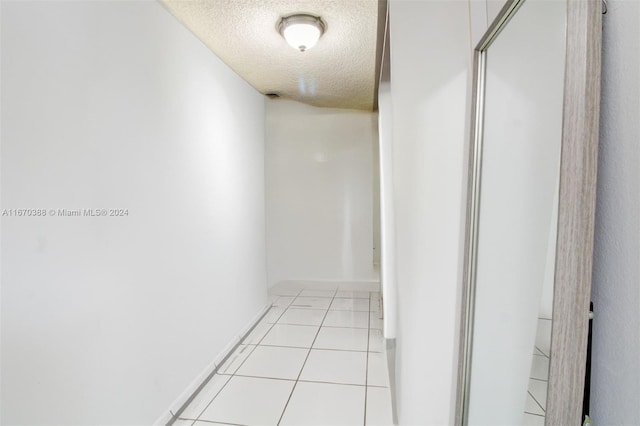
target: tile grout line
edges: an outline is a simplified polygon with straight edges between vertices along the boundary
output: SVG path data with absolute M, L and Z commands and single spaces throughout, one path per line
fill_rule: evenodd
M 546 413 L 546 409 L 543 407 L 542 406 L 531 392 L 531 391 L 528 390 L 528 393 L 540 408 L 544 413 Z
M 276 323 L 268 322 L 266 324 L 281 325 L 290 325 L 297 326 L 314 327 L 318 327 L 320 324 L 308 324 L 290 323 L 274 322 Z M 342 326 L 332 325 L 334 326 L 327 325 L 323 325 L 324 327 L 331 328 L 341 328 L 360 329 L 365 330 L 370 327 L 358 327 Z M 369 312 L 359 311 L 333 311 L 329 310 L 324 312 L 338 312 L 361 313 L 365 314 Z M 285 310 L 281 316 L 287 312 Z M 370 313 L 374 313 L 378 311 L 373 311 Z M 382 330 L 379 327 L 378 330 Z M 542 354 L 537 356 L 543 356 Z M 316 310 L 321 310 L 319 309 L 313 309 Z M 281 318 L 280 316 L 278 320 Z
M 367 368 L 365 380 L 365 419 L 366 417 L 366 394 L 368 374 L 368 363 L 371 323 L 371 300 L 357 297 L 337 297 L 338 289 L 334 290 L 328 308 L 315 310 L 324 310 L 324 316 L 319 326 L 313 341 L 308 349 L 307 355 L 300 371 L 278 422 L 279 426 L 298 382 L 309 383 L 323 383 L 340 385 L 363 386 L 355 384 L 300 380 L 301 375 L 304 368 L 319 334 L 330 311 L 357 312 L 367 312 L 369 325 L 367 339 Z M 305 297 L 324 298 L 320 296 L 300 296 L 305 289 L 301 288 L 295 296 L 287 295 L 276 295 L 279 297 L 292 297 L 292 300 L 285 306 L 278 306 L 272 304 L 271 308 L 282 308 L 283 312 L 278 317 L 274 323 L 264 322 L 268 327 L 263 336 L 255 343 L 247 343 L 243 340 L 239 345 L 250 346 L 254 346 L 245 358 L 232 374 L 218 374 L 222 376 L 230 376 L 205 407 L 196 417 L 196 419 L 188 418 L 179 418 L 182 420 L 192 421 L 191 426 L 195 425 L 198 422 L 206 422 L 216 424 L 221 424 L 220 422 L 200 418 L 233 378 L 234 376 L 243 377 L 253 377 L 263 379 L 288 380 L 290 379 L 269 378 L 254 376 L 247 376 L 236 373 L 248 359 L 258 346 L 268 346 L 288 348 L 287 346 L 269 345 L 261 345 L 261 343 L 278 322 L 289 309 L 298 309 L 293 303 L 297 297 Z M 335 299 L 343 299 L 368 300 L 369 307 L 369 311 L 337 310 L 330 309 Z M 317 350 L 335 351 L 356 352 L 365 352 L 363 351 L 357 351 L 325 348 Z M 339 328 L 366 329 L 357 327 L 345 327 L 327 326 L 327 328 Z M 306 325 L 304 324 L 284 324 L 287 325 Z M 302 310 L 310 308 L 298 308 Z M 383 386 L 374 386 L 383 388 Z
M 369 325 L 367 335 L 367 346 L 365 370 L 365 384 L 364 407 L 364 413 L 363 426 L 366 426 L 367 422 L 367 407 L 368 387 L 369 357 L 370 341 L 371 327 L 370 329 L 371 323 L 371 292 L 370 294 L 369 300 L 369 304 L 368 325 Z
M 313 299 L 331 299 L 332 302 L 334 299 L 341 300 L 345 299 L 366 300 L 370 300 L 370 296 L 366 297 L 348 296 L 338 296 L 336 295 L 339 290 L 335 290 L 333 296 L 305 296 L 300 294 L 297 296 L 279 296 L 282 297 L 300 298 Z M 367 293 L 371 293 L 373 292 L 369 292 Z
M 205 420 L 200 418 L 213 402 L 231 380 L 233 377 L 233 373 L 225 382 L 223 386 L 216 392 L 214 396 L 199 414 L 192 424 L 192 426 L 198 421 L 207 421 Z M 255 349 L 255 348 L 251 350 L 251 352 L 246 356 L 248 357 Z M 229 375 L 222 373 L 221 376 L 229 376 Z
M 348 386 L 363 387 L 367 386 L 377 388 L 384 389 L 388 389 L 389 386 L 360 384 L 354 383 L 335 382 L 323 380 L 314 380 L 298 379 L 300 380 L 277 377 L 258 376 L 242 374 L 236 374 L 236 376 L 240 377 L 273 380 L 293 382 L 312 383 L 328 384 Z M 313 350 L 318 350 L 317 348 Z
M 540 357 L 549 358 L 545 353 L 541 351 L 543 353 L 541 354 L 537 354 L 535 353 L 532 355 Z
M 243 362 L 238 367 L 231 376 L 224 384 L 215 394 L 213 398 L 209 402 L 203 410 L 198 414 L 197 419 L 193 422 L 191 426 L 195 425 L 196 421 L 207 421 L 199 419 L 202 415 L 209 407 L 217 397 L 227 385 L 233 378 L 235 374 L 235 371 L 239 371 L 238 370 L 255 350 L 260 342 L 263 340 L 275 324 L 271 324 L 269 328 L 256 345 L 251 345 L 247 344 L 246 346 L 255 346 L 247 356 Z M 283 315 L 286 310 L 289 307 L 287 306 L 281 315 Z M 302 291 L 301 289 L 298 294 Z M 239 343 L 242 344 L 244 341 Z M 225 373 L 221 375 L 226 375 Z M 274 307 L 272 304 L 272 308 Z
M 545 379 L 541 379 L 533 377 L 529 377 L 529 379 L 543 382 L 547 382 L 549 381 Z
M 249 426 L 237 423 L 226 423 L 208 420 L 195 420 L 194 423 L 198 421 L 200 422 L 204 422 L 212 424 L 218 424 L 236 426 Z M 190 419 L 185 419 L 188 420 L 192 420 Z
M 366 300 L 368 299 L 364 297 L 344 296 L 339 296 L 341 297 L 335 296 L 306 296 L 300 295 L 302 296 L 281 296 L 284 297 L 300 297 L 315 298 L 336 299 L 353 299 Z
M 323 348 L 313 348 L 316 350 L 326 351 L 349 352 L 366 353 L 364 352 L 381 353 L 384 351 L 378 350 L 370 350 L 372 351 L 349 349 Z M 304 349 L 308 349 L 307 347 L 295 346 L 272 345 L 272 344 L 267 345 L 265 344 L 260 345 L 252 344 L 247 344 L 247 346 L 253 346 L 272 347 L 281 348 Z M 328 328 L 339 328 L 337 327 L 325 327 Z M 358 330 L 365 330 L 363 329 L 355 329 Z M 371 329 L 374 330 L 381 331 L 376 329 Z M 231 375 L 230 373 L 226 375 Z M 540 380 L 539 378 L 535 380 Z
M 353 312 L 370 313 L 371 311 L 358 310 L 352 309 L 328 309 L 328 311 L 337 312 Z M 294 309 L 305 310 L 320 310 L 322 309 L 312 307 L 309 305 L 304 306 L 302 305 L 291 305 Z M 363 300 L 365 299 L 361 299 L 359 300 Z M 359 299 L 354 299 L 357 300 Z
M 211 400 L 200 413 L 196 416 L 196 420 L 193 420 L 193 422 L 191 426 L 195 425 L 196 422 L 199 421 L 200 417 L 208 408 L 211 404 L 224 388 L 228 383 L 231 379 L 232 378 L 228 378 L 225 382 L 223 386 L 217 391 Z M 211 378 L 215 377 L 215 375 Z
M 535 349 L 537 349 L 541 354 L 542 355 L 534 353 L 534 355 L 543 356 L 547 358 L 548 359 L 550 358 L 547 354 L 538 347 L 536 346 L 538 345 L 534 345 Z
M 319 334 L 323 324 L 329 311 L 329 309 L 334 300 L 337 293 L 338 289 L 336 289 L 323 318 L 321 323 L 315 336 L 309 348 L 307 355 L 292 389 L 283 409 L 282 413 L 276 425 L 279 426 L 283 418 L 292 396 L 296 388 L 299 381 L 301 375 L 307 362 L 316 340 Z
M 354 327 L 338 326 L 334 326 L 324 325 L 324 327 L 329 328 L 346 328 L 355 329 L 366 330 L 369 328 L 367 327 Z M 282 325 L 306 326 L 315 327 L 318 325 L 305 324 L 285 323 L 278 322 L 277 324 Z M 342 312 L 358 312 L 356 311 L 339 311 Z M 336 311 L 329 311 L 332 312 L 338 312 Z M 361 312 L 364 313 L 366 312 Z M 275 324 L 277 323 L 272 323 Z

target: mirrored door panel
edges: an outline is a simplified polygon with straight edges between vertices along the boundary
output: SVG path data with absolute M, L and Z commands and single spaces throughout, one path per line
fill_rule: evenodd
M 586 350 L 593 241 L 598 133 L 601 31 L 601 7 L 599 0 L 508 0 L 474 51 L 474 85 L 471 129 L 464 278 L 456 423 L 465 425 L 578 424 L 583 422 L 582 404 L 585 379 Z
M 565 48 L 566 2 L 557 0 L 525 0 L 485 51 L 481 157 L 479 177 L 475 295 L 468 409 L 468 425 L 513 425 L 544 420 L 549 362 L 556 233 L 558 214 L 558 191 L 561 144 Z

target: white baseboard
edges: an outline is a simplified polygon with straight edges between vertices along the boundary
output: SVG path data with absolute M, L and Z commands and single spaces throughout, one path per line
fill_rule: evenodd
M 180 410 L 196 393 L 204 385 L 217 369 L 232 352 L 241 341 L 255 326 L 271 307 L 271 304 L 267 304 L 240 332 L 237 336 L 232 339 L 206 368 L 196 377 L 170 406 L 169 410 L 162 414 L 153 424 L 157 426 L 162 426 L 167 425 L 173 421 L 175 416 Z
M 350 281 L 340 280 L 316 280 L 302 279 L 300 280 L 286 280 L 280 281 L 270 287 L 273 289 L 277 289 L 275 288 L 296 290 L 305 288 L 318 290 L 339 288 L 340 290 L 351 291 L 380 291 L 380 281 L 375 279 L 371 280 L 354 280 Z

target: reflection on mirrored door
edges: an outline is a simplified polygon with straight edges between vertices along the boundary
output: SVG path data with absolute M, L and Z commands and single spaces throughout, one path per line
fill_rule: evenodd
M 467 422 L 471 425 L 501 424 L 508 425 L 544 423 L 544 418 L 549 364 L 556 235 L 564 76 L 565 5 L 564 1 L 528 0 L 523 2 L 484 52 L 484 89 L 481 143 L 476 241 L 475 288 Z

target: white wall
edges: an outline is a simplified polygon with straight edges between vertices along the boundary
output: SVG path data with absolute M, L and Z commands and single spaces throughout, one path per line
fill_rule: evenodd
M 594 303 L 591 414 L 596 424 L 607 425 L 637 424 L 640 417 L 640 298 L 640 173 L 638 167 L 640 160 L 640 2 L 609 0 L 607 14 L 603 16 L 603 43 L 601 121 L 593 283 L 591 296 Z
M 264 103 L 261 96 L 224 65 L 156 2 L 2 2 L 2 209 L 127 208 L 128 217 L 2 217 L 2 395 L 1 420 L 2 424 L 150 424 L 166 412 L 174 401 L 266 303 L 263 172 Z
M 373 153 L 377 138 L 377 114 L 367 112 L 314 107 L 287 100 L 269 100 L 266 109 L 266 150 L 265 154 L 268 279 L 270 285 L 289 280 L 338 281 L 357 281 L 378 280 L 378 274 L 373 265 Z
M 398 319 L 396 367 L 398 414 L 400 424 L 453 424 L 454 385 L 457 368 L 457 311 L 460 227 L 463 210 L 462 196 L 464 159 L 467 83 L 470 54 L 469 10 L 467 2 L 392 0 L 390 6 L 391 50 L 391 110 L 393 125 L 393 164 L 398 300 Z
M 379 108 L 379 129 L 380 185 L 381 227 L 381 281 L 383 300 L 384 324 L 384 336 L 388 339 L 393 339 L 397 337 L 397 315 L 398 308 L 396 271 L 395 264 L 396 260 L 395 251 L 396 247 L 395 226 L 395 209 L 393 185 L 393 141 L 392 104 L 390 83 L 384 81 L 380 83 L 378 100 Z

